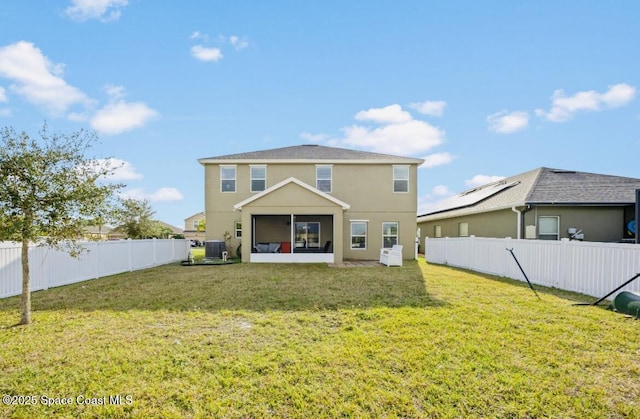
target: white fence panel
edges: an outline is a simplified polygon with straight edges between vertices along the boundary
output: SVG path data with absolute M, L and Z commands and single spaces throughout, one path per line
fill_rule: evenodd
M 0 243 L 0 297 L 5 296 L 19 294 L 21 291 L 21 278 L 22 274 L 21 251 L 20 245 L 4 243 Z M 19 278 L 19 281 L 13 281 L 9 278 Z
M 32 291 L 43 290 L 52 287 L 64 285 L 135 270 L 186 260 L 190 248 L 188 240 L 173 240 L 130 240 L 99 242 L 87 242 L 81 243 L 86 250 L 76 259 L 63 251 L 32 245 L 29 250 L 30 284 Z M 21 294 L 22 280 L 21 245 L 17 243 L 0 243 L 0 298 Z
M 123 241 L 103 242 L 98 242 L 96 249 L 97 257 L 96 277 L 107 276 L 129 271 L 131 270 L 129 251 L 131 241 L 127 240 L 121 240 Z
M 425 257 L 428 262 L 448 265 L 523 281 L 525 279 L 508 249 L 512 249 L 530 281 L 540 285 L 578 292 L 597 297 L 605 295 L 635 275 L 640 272 L 640 245 L 613 243 L 605 243 L 565 241 L 522 240 L 467 237 L 469 238 L 442 238 L 425 240 Z M 640 278 L 621 290 L 640 292 Z M 609 297 L 614 298 L 616 293 Z

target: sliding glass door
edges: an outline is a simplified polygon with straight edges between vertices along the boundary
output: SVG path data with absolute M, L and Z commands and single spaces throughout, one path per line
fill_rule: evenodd
M 295 222 L 295 248 L 320 248 L 320 222 Z

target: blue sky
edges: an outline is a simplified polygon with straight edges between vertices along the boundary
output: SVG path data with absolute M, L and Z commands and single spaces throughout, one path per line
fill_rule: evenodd
M 127 184 L 125 195 L 149 200 L 159 219 L 182 228 L 186 217 L 203 210 L 204 176 L 198 158 L 309 143 L 425 158 L 427 163 L 419 170 L 419 212 L 423 212 L 443 198 L 486 182 L 544 166 L 640 178 L 640 107 L 637 90 L 640 85 L 640 4 L 636 1 L 359 1 L 239 1 L 73 0 L 44 1 L 4 0 L 0 13 L 0 124 L 36 135 L 45 120 L 54 131 L 96 130 L 100 139 L 94 150 L 96 157 L 112 158 L 124 165 L 116 177 Z

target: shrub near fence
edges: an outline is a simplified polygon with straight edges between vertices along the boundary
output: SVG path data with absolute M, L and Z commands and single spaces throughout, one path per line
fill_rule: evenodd
M 89 251 L 81 253 L 80 258 L 74 258 L 64 252 L 36 245 L 30 246 L 29 258 L 31 290 L 36 291 L 116 274 L 175 262 L 187 259 L 190 246 L 188 240 L 132 240 L 85 242 L 81 244 Z M 0 243 L 0 298 L 21 294 L 22 275 L 21 245 L 17 243 Z
M 581 293 L 597 297 L 603 296 L 640 272 L 640 245 L 631 244 L 586 242 L 562 240 L 558 241 L 505 239 L 472 237 L 427 239 L 425 243 L 425 257 L 428 262 L 448 265 L 508 278 L 525 281 L 525 279 L 508 249 L 512 250 L 532 283 Z M 640 277 L 622 290 L 640 292 Z M 616 293 L 608 298 L 613 299 Z

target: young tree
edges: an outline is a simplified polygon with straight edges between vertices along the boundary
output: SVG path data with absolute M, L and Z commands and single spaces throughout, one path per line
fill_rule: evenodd
M 118 224 L 117 230 L 123 231 L 127 238 L 134 239 L 140 239 L 153 237 L 156 231 L 156 226 L 153 218 L 154 212 L 151 208 L 148 200 L 139 200 L 132 198 L 122 198 L 118 209 L 115 213 L 115 219 Z
M 83 248 L 75 241 L 81 237 L 87 222 L 103 215 L 112 204 L 115 191 L 125 185 L 104 182 L 104 178 L 116 170 L 103 160 L 92 159 L 85 156 L 97 138 L 95 133 L 82 130 L 70 134 L 50 133 L 45 123 L 38 139 L 33 139 L 25 132 L 18 134 L 10 126 L 1 129 L 0 154 L 0 232 L 0 240 L 14 241 L 22 243 L 22 275 L 21 324 L 31 324 L 31 297 L 28 253 L 30 242 L 68 251 L 73 256 L 77 256 Z

